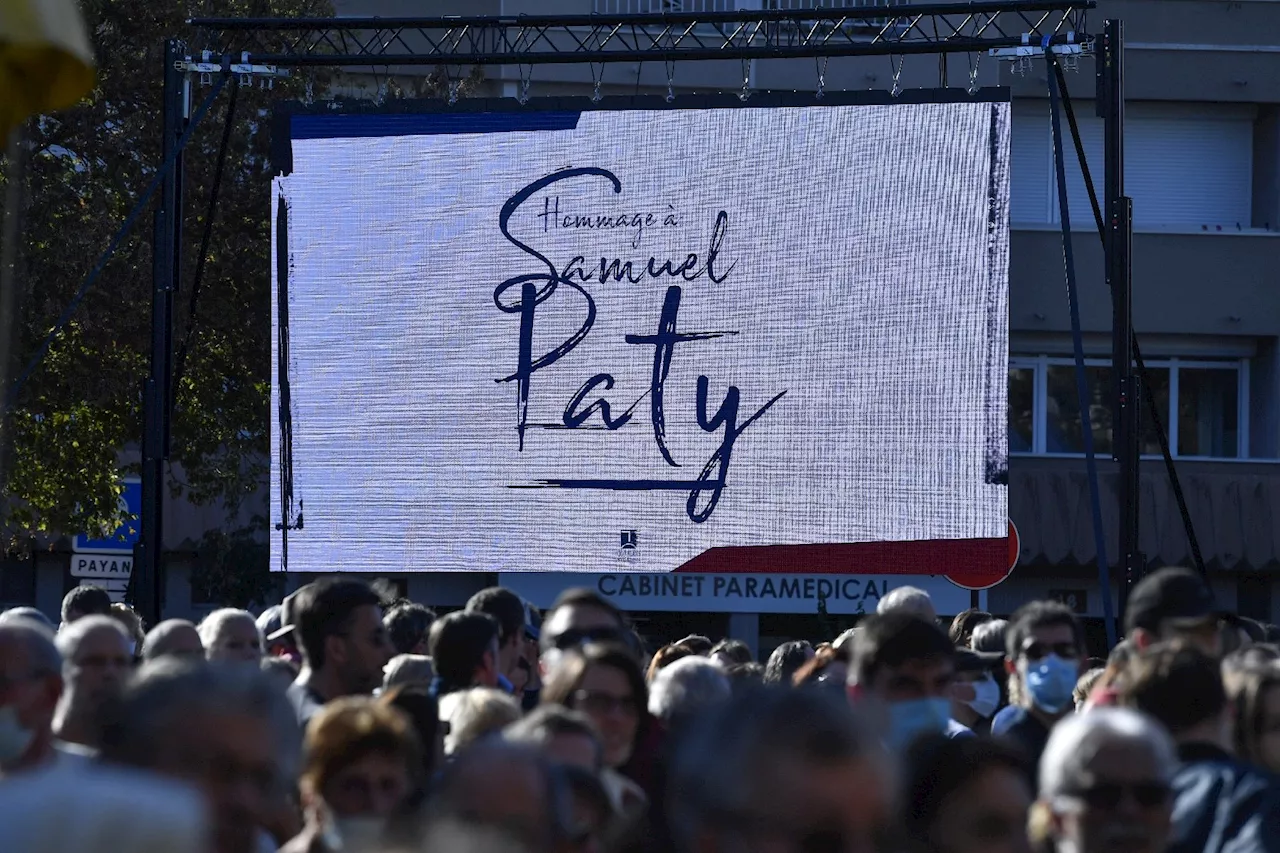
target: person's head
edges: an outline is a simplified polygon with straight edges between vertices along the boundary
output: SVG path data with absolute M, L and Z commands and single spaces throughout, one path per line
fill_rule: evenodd
M 574 648 L 589 642 L 607 642 L 628 643 L 628 629 L 622 614 L 614 605 L 593 590 L 586 588 L 571 588 L 562 593 L 544 617 L 540 631 L 540 647 L 545 671 L 550 671 L 556 652 Z
M 969 647 L 974 651 L 982 653 L 992 653 L 996 652 L 1004 654 L 1006 650 L 1005 634 L 1009 626 L 1008 620 L 1002 619 L 994 619 L 981 623 L 974 627 L 970 640 Z
M 1060 716 L 1073 710 L 1073 691 L 1084 668 L 1085 654 L 1084 630 L 1074 612 L 1063 604 L 1051 601 L 1032 601 L 1014 613 L 1005 636 L 1006 671 L 1017 679 L 1021 689 L 1020 695 L 1023 706 L 1052 717 Z
M 262 658 L 264 641 L 255 619 L 250 612 L 234 608 L 225 608 L 214 611 L 204 618 L 199 626 L 200 638 L 208 660 L 217 662 L 257 664 Z
M 0 625 L 10 620 L 20 619 L 34 622 L 43 625 L 51 631 L 56 631 L 57 626 L 41 611 L 36 608 L 27 606 L 18 606 L 0 612 Z
M 144 650 L 146 632 L 141 617 L 130 605 L 122 602 L 113 602 L 107 615 L 117 620 L 125 630 L 131 641 L 131 651 L 135 658 L 140 657 Z
M 1280 667 L 1269 665 L 1241 669 L 1228 688 L 1235 715 L 1234 723 L 1235 751 L 1238 757 L 1272 773 L 1280 774 Z
M 507 741 L 538 747 L 553 761 L 566 765 L 579 767 L 595 773 L 604 769 L 604 748 L 600 735 L 589 717 L 582 713 L 559 705 L 541 705 L 529 714 L 506 728 L 502 735 Z
M 475 686 L 495 687 L 500 673 L 499 661 L 500 627 L 497 621 L 487 614 L 470 611 L 455 611 L 435 621 L 430 632 L 428 648 L 437 675 L 449 691 Z
M 182 619 L 171 619 L 160 622 L 147 634 L 143 644 L 143 661 L 150 661 L 166 656 L 204 658 L 205 652 L 199 632 L 193 623 Z
M 1039 765 L 1040 808 L 1047 811 L 1049 836 L 1059 853 L 1163 853 L 1169 839 L 1172 804 L 1171 784 L 1178 762 L 1173 742 L 1157 722 L 1135 711 L 1118 708 L 1100 708 L 1066 718 L 1054 725 Z
M 904 748 L 917 737 L 944 732 L 951 717 L 950 699 L 955 676 L 955 651 L 947 636 L 937 624 L 907 612 L 892 612 L 866 617 L 855 641 L 849 675 L 851 697 L 857 702 L 870 701 L 878 712 L 887 715 L 889 743 L 896 749 Z
M 522 712 L 520 703 L 512 696 L 504 691 L 491 687 L 473 687 L 468 689 L 454 692 L 441 699 L 441 714 L 449 723 L 449 732 L 445 738 L 445 753 L 451 755 L 501 732 L 504 728 L 520 719 Z
M 705 657 L 709 655 L 714 646 L 713 640 L 703 635 L 691 634 L 677 642 L 691 649 L 696 655 Z
M 107 616 L 110 612 L 112 602 L 108 592 L 100 586 L 86 584 L 75 587 L 64 596 L 61 607 L 61 619 L 63 628 L 86 616 L 93 615 Z
M 1244 673 L 1259 668 L 1266 668 L 1280 662 L 1280 648 L 1270 644 L 1254 644 L 1223 656 L 1221 667 L 1225 687 L 1229 695 L 1235 694 L 1233 683 Z
M 406 716 L 395 708 L 366 697 L 346 697 L 327 704 L 312 720 L 307 729 L 300 785 L 304 806 L 315 822 L 332 827 L 346 845 L 369 844 L 383 839 L 389 822 L 423 783 L 421 745 Z
M 1222 641 L 1219 629 L 1220 612 L 1207 581 L 1194 571 L 1178 566 L 1159 570 L 1143 578 L 1130 593 L 1124 615 L 1126 635 L 1141 651 L 1159 642 L 1180 639 L 1196 645 L 1213 658 L 1221 657 Z
M 732 665 L 754 662 L 754 657 L 749 647 L 741 641 L 730 639 L 723 639 L 710 650 L 708 657 L 714 662 L 726 668 Z
M 105 762 L 135 767 L 190 783 L 201 790 L 209 807 L 216 853 L 238 853 L 253 849 L 275 805 L 277 793 L 292 780 L 297 768 L 300 734 L 293 710 L 284 695 L 256 668 L 164 657 L 144 665 L 109 709 L 103 731 L 101 756 Z
M 936 853 L 1030 853 L 1026 825 L 1033 794 L 1028 783 L 1026 763 L 1016 748 L 984 737 L 950 738 L 938 734 L 917 741 L 907 752 L 901 814 L 904 830 L 916 849 Z
M 62 660 L 54 641 L 54 634 L 43 624 L 24 619 L 10 619 L 0 623 L 0 778 L 25 767 L 48 752 L 52 739 L 52 724 L 62 690 Z
M 500 673 L 509 679 L 514 674 L 524 646 L 526 612 L 523 600 L 512 591 L 502 587 L 491 587 L 474 594 L 466 604 L 466 611 L 488 614 L 496 620 L 500 628 L 498 664 Z
M 380 704 L 395 708 L 406 716 L 417 735 L 421 750 L 422 769 L 419 778 L 430 780 L 444 760 L 444 737 L 445 727 L 441 725 L 439 704 L 426 686 L 415 684 L 404 684 L 385 690 L 377 700 Z
M 96 615 L 82 617 L 61 630 L 56 638 L 56 645 L 62 657 L 64 687 L 60 711 L 64 717 L 83 721 L 96 719 L 106 701 L 117 694 L 132 667 L 131 641 L 118 621 L 108 616 Z
M 272 605 L 264 609 L 257 617 L 255 621 L 264 639 L 282 629 L 282 605 Z
M 956 649 L 955 662 L 956 674 L 951 693 L 952 707 L 952 716 L 964 723 L 972 725 L 977 721 L 992 718 L 1000 704 L 1001 696 L 1000 685 L 995 676 L 995 669 L 1001 665 L 1002 656 L 994 654 L 981 654 L 960 646 Z
M 815 651 L 809 641 L 799 640 L 784 643 L 775 648 L 769 657 L 765 667 L 764 682 L 771 684 L 790 685 L 797 670 L 814 657 Z
M 267 653 L 273 656 L 286 657 L 301 665 L 303 658 L 297 628 L 298 617 L 300 606 L 311 594 L 313 584 L 306 584 L 286 596 L 279 607 L 278 619 L 267 615 L 264 623 L 260 623 L 267 646 Z
M 553 849 L 564 841 L 568 822 L 569 799 L 562 775 L 540 749 L 493 739 L 466 749 L 444 769 L 429 801 L 429 814 L 435 820 L 450 819 L 481 826 L 500 828 L 521 839 L 535 850 Z M 431 849 L 454 850 L 452 846 Z
M 646 675 L 647 682 L 652 683 L 662 669 L 683 658 L 696 655 L 694 650 L 682 644 L 672 643 L 658 649 L 651 658 Z
M 791 683 L 795 686 L 829 684 L 843 689 L 848 679 L 848 656 L 842 654 L 829 644 L 824 644 L 815 651 L 814 656 L 794 673 Z
M 559 705 L 580 711 L 590 718 L 600 733 L 604 744 L 606 765 L 615 768 L 623 766 L 631 757 L 647 712 L 648 692 L 638 664 L 627 648 L 617 644 L 589 644 L 578 650 L 566 653 L 546 681 L 540 699 L 542 704 Z
M 649 687 L 648 709 L 651 715 L 659 719 L 670 729 L 682 728 L 695 716 L 706 713 L 720 703 L 728 701 L 731 695 L 731 687 L 721 667 L 704 657 L 692 656 L 675 662 L 661 671 Z
M 1218 663 L 1195 645 L 1179 641 L 1151 646 L 1130 662 L 1118 684 L 1120 702 L 1123 706 L 1140 711 L 1161 723 L 1176 741 L 1207 741 L 1228 750 L 1233 748 L 1232 717 Z
M 425 605 L 409 602 L 394 606 L 384 615 L 383 623 L 397 654 L 426 656 L 430 630 L 437 617 L 436 613 Z
M 765 668 L 763 664 L 753 662 L 744 664 L 735 664 L 727 668 L 725 672 L 732 690 L 736 693 L 755 687 L 763 685 L 764 681 Z
M 892 781 L 886 757 L 876 738 L 847 702 L 826 692 L 765 686 L 724 704 L 694 722 L 688 736 L 679 740 L 669 771 L 667 809 L 677 852 L 705 851 L 871 850 L 890 819 Z
M 1077 712 L 1083 712 L 1087 706 L 1090 698 L 1105 672 L 1105 668 L 1099 667 L 1088 670 L 1080 676 L 1073 691 L 1073 704 Z
M 910 586 L 902 586 L 889 591 L 879 602 L 876 610 L 877 614 L 882 615 L 893 613 L 903 613 L 914 615 L 923 620 L 937 623 L 937 613 L 930 597 L 926 591 Z
M 991 621 L 995 618 L 991 613 L 974 608 L 969 608 L 956 615 L 952 621 L 948 633 L 953 645 L 959 648 L 969 647 L 971 642 L 974 629 L 980 625 Z
M 202 798 L 187 786 L 131 769 L 95 765 L 71 776 L 64 772 L 39 772 L 4 785 L 4 794 L 0 799 L 0 850 L 17 853 L 209 853 L 209 827 Z
M 384 666 L 391 657 L 392 648 L 382 623 L 381 598 L 369 585 L 361 581 L 326 577 L 301 590 L 293 603 L 295 630 L 307 667 L 318 673 L 326 673 L 337 691 L 342 695 L 367 694 L 381 684 Z
M 395 686 L 414 684 L 429 687 L 434 679 L 435 669 L 431 658 L 424 655 L 408 654 L 399 654 L 390 660 L 384 669 L 383 690 L 389 690 Z

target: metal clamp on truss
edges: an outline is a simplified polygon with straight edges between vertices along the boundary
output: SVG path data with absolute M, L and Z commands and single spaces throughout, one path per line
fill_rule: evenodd
M 255 77 L 263 80 L 266 87 L 270 88 L 275 78 L 287 78 L 290 72 L 275 65 L 253 64 L 247 52 L 242 53 L 239 62 L 232 62 L 230 56 L 223 55 L 218 62 L 211 51 L 203 51 L 199 60 L 188 57 L 175 63 L 176 69 L 187 74 L 198 74 L 200 85 L 208 85 L 212 84 L 214 74 L 229 73 L 237 75 L 241 86 L 251 85 Z
M 1064 32 L 1065 42 L 1051 45 L 1048 36 L 1043 37 L 1039 43 L 1034 43 L 1032 33 L 1022 33 L 1022 44 L 1017 46 L 991 48 L 987 54 L 996 59 L 1014 62 L 1013 73 L 1023 75 L 1029 72 L 1035 59 L 1044 56 L 1049 47 L 1059 59 L 1064 71 L 1076 71 L 1079 67 L 1079 60 L 1082 55 L 1092 55 L 1094 51 L 1094 38 L 1088 35 L 1078 42 L 1074 31 Z

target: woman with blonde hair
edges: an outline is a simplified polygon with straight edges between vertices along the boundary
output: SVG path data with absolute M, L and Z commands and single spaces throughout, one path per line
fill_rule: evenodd
M 257 664 L 261 660 L 265 643 L 255 617 L 247 611 L 234 608 L 224 608 L 212 612 L 201 621 L 198 630 L 209 662 L 241 662 Z

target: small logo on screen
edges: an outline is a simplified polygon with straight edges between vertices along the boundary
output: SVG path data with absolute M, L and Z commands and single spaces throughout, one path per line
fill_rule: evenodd
M 638 530 L 623 530 L 620 534 L 620 544 L 621 550 L 624 556 L 630 556 L 634 554 L 638 547 Z

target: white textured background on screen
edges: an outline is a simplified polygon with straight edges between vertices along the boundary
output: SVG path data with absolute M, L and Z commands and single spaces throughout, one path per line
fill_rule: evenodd
M 1007 492 L 990 474 L 1006 465 L 1008 107 L 1004 103 L 761 109 L 586 112 L 572 130 L 294 140 L 294 172 L 275 183 L 288 205 L 288 294 L 293 488 L 304 509 L 304 527 L 289 532 L 289 570 L 667 571 L 716 546 L 1000 537 L 1007 532 Z M 521 451 L 517 381 L 498 382 L 518 372 L 521 315 L 496 308 L 495 290 L 508 281 L 504 304 L 519 305 L 522 275 L 553 277 L 557 289 L 535 308 L 530 354 L 536 360 L 584 326 L 589 293 L 597 313 L 587 335 L 559 360 L 531 372 Z M 740 390 L 738 429 L 718 503 L 707 513 L 715 489 L 520 488 L 549 483 L 718 480 L 726 428 L 714 420 L 732 385 Z M 674 343 L 663 387 L 664 459 L 651 411 L 656 344 L 626 336 L 656 336 L 673 284 L 681 288 L 675 332 L 734 332 Z M 631 411 L 625 427 L 608 430 L 598 409 L 577 429 L 564 429 L 565 409 L 589 380 L 602 374 L 571 415 L 604 396 L 614 421 Z M 521 190 L 564 169 L 602 170 L 556 180 L 513 207 L 504 237 L 500 212 Z M 603 259 L 633 263 L 634 280 L 599 282 Z M 279 441 L 273 441 L 273 530 L 281 523 Z M 699 424 L 698 387 L 707 376 L 704 423 Z

